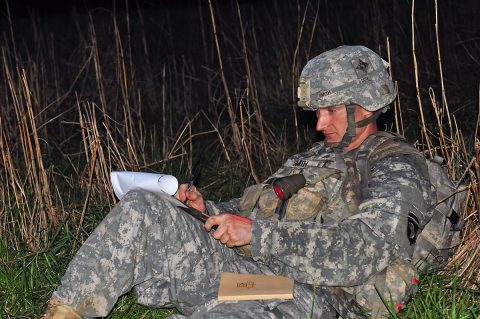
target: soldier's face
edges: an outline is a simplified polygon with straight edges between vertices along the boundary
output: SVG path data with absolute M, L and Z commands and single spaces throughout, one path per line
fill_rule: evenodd
M 333 105 L 333 106 L 318 109 L 316 113 L 317 119 L 316 130 L 322 132 L 325 137 L 325 145 L 337 148 L 342 140 L 348 126 L 347 113 L 345 105 Z M 344 149 L 349 150 L 358 147 L 369 134 L 371 132 L 368 125 L 361 128 L 356 128 L 356 135 L 352 140 L 352 142 Z M 355 123 L 367 117 L 372 115 L 372 112 L 367 111 L 361 107 L 357 106 L 355 108 Z

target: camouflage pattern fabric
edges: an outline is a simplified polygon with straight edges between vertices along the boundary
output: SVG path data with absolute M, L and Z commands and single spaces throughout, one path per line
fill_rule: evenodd
M 174 306 L 184 315 L 173 315 L 179 319 L 187 316 L 191 318 L 306 318 L 312 312 L 316 318 L 331 318 L 336 316 L 333 307 L 324 298 L 336 298 L 333 294 L 323 288 L 313 289 L 312 285 L 295 284 L 295 301 L 272 300 L 274 301 L 220 302 L 216 300 L 220 275 L 222 271 L 257 274 L 274 274 L 268 267 L 249 258 L 242 257 L 213 238 L 198 221 L 176 208 L 169 202 L 151 193 L 136 191 L 128 193 L 100 224 L 78 251 L 69 266 L 58 289 L 54 292 L 53 297 L 72 307 L 85 318 L 105 316 L 111 311 L 118 297 L 134 288 L 139 303 L 155 307 Z
M 405 305 L 415 290 L 417 271 L 410 261 L 414 246 L 409 242 L 407 234 L 408 215 L 424 216 L 434 202 L 434 192 L 430 184 L 425 162 L 422 157 L 403 154 L 388 157 L 376 162 L 371 168 L 370 179 L 364 189 L 359 188 L 360 173 L 355 166 L 356 155 L 365 150 L 361 147 L 354 151 L 343 153 L 319 143 L 307 152 L 293 156 L 273 175 L 278 177 L 303 172 L 307 180 L 306 189 L 310 190 L 314 196 L 326 198 L 315 216 L 306 221 L 292 221 L 288 214 L 284 221 L 273 218 L 255 220 L 253 224 L 253 237 L 248 251 L 254 260 L 265 264 L 277 274 L 285 275 L 299 282 L 320 286 L 339 287 L 352 299 L 362 306 L 369 309 L 373 317 L 386 316 L 386 309 L 377 292 L 378 290 L 389 303 Z M 235 208 L 239 201 L 234 201 L 217 205 L 221 211 L 228 211 Z M 236 210 L 239 214 L 259 218 L 254 206 L 252 212 Z M 288 209 L 299 212 L 290 203 Z M 378 138 L 372 135 L 370 139 Z
M 333 105 L 352 104 L 357 104 L 370 111 L 376 111 L 390 104 L 394 99 L 397 93 L 393 82 L 387 71 L 388 63 L 371 50 L 363 46 L 340 46 L 340 47 L 327 51 L 315 57 L 308 62 L 303 69 L 300 77 L 298 90 L 299 106 L 307 110 L 315 110 Z
M 406 294 L 412 290 L 412 280 L 417 273 L 409 262 L 413 247 L 407 239 L 407 216 L 409 212 L 425 212 L 433 202 L 431 187 L 423 169 L 415 159 L 406 155 L 391 156 L 377 161 L 371 169 L 370 180 L 364 189 L 358 190 L 359 172 L 355 168 L 356 151 L 342 153 L 319 142 L 311 150 L 291 157 L 273 176 L 279 177 L 302 172 L 307 181 L 304 191 L 296 194 L 289 200 L 285 217 L 280 220 L 274 214 L 265 218 L 257 202 L 261 202 L 262 194 L 269 196 L 269 188 L 264 185 L 245 192 L 256 197 L 256 202 L 237 199 L 217 204 L 207 201 L 207 208 L 210 213 L 232 212 L 254 218 L 250 257 L 241 255 L 223 245 L 204 230 L 203 225 L 161 198 L 146 192 L 130 192 L 112 211 L 86 241 L 70 264 L 60 286 L 53 296 L 74 308 L 85 317 L 102 316 L 108 314 L 119 296 L 135 288 L 139 303 L 158 307 L 169 305 L 177 307 L 182 314 L 194 318 L 337 318 L 357 318 L 362 316 L 356 304 L 369 308 L 374 317 L 385 316 L 385 309 L 376 292 L 376 288 L 393 303 L 403 303 Z M 244 273 L 285 275 L 295 280 L 294 301 L 264 301 L 229 303 L 219 303 L 216 299 L 219 276 L 222 271 Z

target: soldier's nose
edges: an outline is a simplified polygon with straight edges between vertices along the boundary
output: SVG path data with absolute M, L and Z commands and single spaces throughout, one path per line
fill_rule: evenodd
M 326 110 L 319 109 L 317 112 L 317 118 L 316 129 L 317 131 L 321 131 L 325 129 L 328 125 L 329 121 L 328 113 L 327 115 Z

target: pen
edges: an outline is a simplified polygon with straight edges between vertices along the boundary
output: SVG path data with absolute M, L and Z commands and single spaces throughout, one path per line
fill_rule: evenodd
M 192 189 L 195 181 L 196 179 L 196 177 L 192 174 L 189 179 L 187 185 L 188 185 L 187 190 L 187 191 L 191 192 Z
M 200 158 L 199 158 L 194 165 L 192 169 L 192 172 L 189 179 L 187 183 L 187 190 L 190 192 L 192 189 L 194 185 L 194 184 L 198 178 L 199 174 L 200 166 Z

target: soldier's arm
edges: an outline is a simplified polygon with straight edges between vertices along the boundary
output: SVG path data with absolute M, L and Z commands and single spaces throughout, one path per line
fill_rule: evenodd
M 373 168 L 369 184 L 362 193 L 364 199 L 357 214 L 337 224 L 321 224 L 313 222 L 281 222 L 269 220 L 258 220 L 253 222 L 252 251 L 253 258 L 269 265 L 276 273 L 288 276 L 298 281 L 320 285 L 343 286 L 354 286 L 362 283 L 372 275 L 383 269 L 393 260 L 400 257 L 407 258 L 410 252 L 407 234 L 407 212 L 424 212 L 431 203 L 430 183 L 409 159 L 404 157 L 390 157 L 379 161 Z

